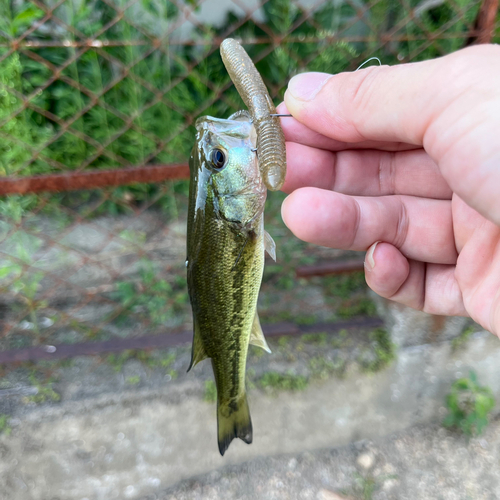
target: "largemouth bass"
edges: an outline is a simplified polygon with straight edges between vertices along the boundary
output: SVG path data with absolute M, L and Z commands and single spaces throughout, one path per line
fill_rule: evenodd
M 249 113 L 241 111 L 226 119 L 203 117 L 196 122 L 197 137 L 190 159 L 190 184 L 186 262 L 189 294 L 193 312 L 194 334 L 190 368 L 207 357 L 211 359 L 217 390 L 218 445 L 220 453 L 224 454 L 232 440 L 237 437 L 248 443 L 252 443 L 252 426 L 245 388 L 245 372 L 248 347 L 250 342 L 270 352 L 261 330 L 256 308 L 263 272 L 265 246 L 275 259 L 274 241 L 264 230 L 263 219 L 266 190 L 259 168 L 256 152 L 256 132 Z

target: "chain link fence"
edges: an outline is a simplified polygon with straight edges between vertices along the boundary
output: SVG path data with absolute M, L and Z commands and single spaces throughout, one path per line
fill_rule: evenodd
M 0 351 L 39 346 L 68 344 L 189 330 L 191 319 L 184 273 L 188 167 L 186 163 L 194 138 L 194 122 L 199 115 L 226 117 L 243 106 L 223 66 L 218 49 L 222 39 L 233 36 L 242 42 L 262 75 L 276 103 L 281 100 L 290 77 L 305 70 L 333 72 L 352 70 L 374 55 L 387 65 L 441 56 L 473 42 L 500 41 L 498 1 L 432 0 L 276 0 L 244 2 L 240 0 L 11 0 L 0 3 L 0 195 Z M 302 324 L 374 315 L 374 308 L 358 275 L 323 278 L 305 293 L 296 292 L 296 266 L 314 264 L 343 255 L 333 250 L 320 249 L 294 240 L 279 221 L 280 194 L 271 194 L 266 216 L 280 253 L 279 263 L 266 269 L 260 305 L 263 323 L 292 320 Z

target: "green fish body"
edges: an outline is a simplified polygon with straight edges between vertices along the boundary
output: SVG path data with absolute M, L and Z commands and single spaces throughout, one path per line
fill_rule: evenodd
M 232 440 L 237 437 L 250 444 L 252 440 L 252 426 L 245 389 L 245 373 L 248 344 L 253 343 L 269 351 L 261 330 L 256 309 L 263 271 L 265 245 L 272 251 L 274 243 L 264 230 L 263 217 L 266 189 L 259 171 L 256 153 L 256 134 L 248 113 L 240 111 L 226 120 L 209 117 L 200 118 L 196 124 L 197 131 L 196 142 L 190 158 L 190 184 L 186 265 L 189 294 L 193 312 L 194 333 L 191 363 L 189 369 L 205 358 L 211 358 L 217 390 L 218 451 L 223 455 Z

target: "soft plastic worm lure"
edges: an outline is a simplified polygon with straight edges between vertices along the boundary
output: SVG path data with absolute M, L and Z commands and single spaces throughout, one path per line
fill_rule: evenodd
M 257 153 L 259 161 L 259 166 L 264 182 L 268 188 L 273 191 L 279 190 L 284 182 L 286 174 L 286 157 L 285 140 L 279 118 L 276 114 L 276 110 L 261 76 L 243 47 L 235 39 L 225 39 L 222 43 L 220 49 L 222 59 L 230 77 L 243 101 L 250 111 L 257 135 Z

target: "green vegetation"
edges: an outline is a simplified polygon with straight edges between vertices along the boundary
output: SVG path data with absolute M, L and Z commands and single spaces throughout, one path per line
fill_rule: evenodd
M 458 430 L 468 437 L 481 435 L 488 423 L 490 415 L 495 405 L 495 400 L 492 392 L 489 387 L 480 386 L 478 382 L 476 373 L 471 371 L 468 377 L 461 378 L 454 382 L 451 388 L 451 392 L 446 396 L 446 403 L 449 413 L 443 421 L 443 425 L 448 428 Z
M 141 379 L 141 377 L 137 375 L 136 376 L 132 376 L 127 378 L 126 380 L 127 384 L 132 385 L 137 385 L 140 383 Z
M 112 294 L 112 298 L 120 302 L 125 312 L 132 312 L 146 318 L 155 326 L 161 325 L 176 317 L 178 313 L 184 309 L 189 300 L 185 276 L 178 275 L 173 278 L 171 283 L 159 277 L 150 262 L 143 260 L 138 282 L 124 281 L 117 283 L 117 291 Z M 122 314 L 122 319 L 130 317 Z
M 217 401 L 217 390 L 215 382 L 211 380 L 207 380 L 206 382 L 205 380 L 205 389 L 204 400 L 212 403 Z
M 375 478 L 371 476 L 365 477 L 356 472 L 355 477 L 354 490 L 357 497 L 363 500 L 372 500 L 373 496 L 375 492 L 380 486 Z
M 271 371 L 263 374 L 258 381 L 258 385 L 264 389 L 268 389 L 272 391 L 296 391 L 305 389 L 308 384 L 308 380 L 305 376 L 293 374 L 292 372 L 280 373 Z
M 12 429 L 9 424 L 10 417 L 8 415 L 4 414 L 0 414 L 0 435 L 4 435 L 8 437 L 11 433 Z
M 204 43 L 225 33 L 228 27 L 235 26 L 231 36 L 242 39 L 267 37 L 262 28 L 251 20 L 241 23 L 241 19 L 230 12 L 220 27 L 205 25 L 195 26 L 191 36 L 195 44 L 185 46 L 169 45 L 167 40 L 149 54 L 150 37 L 168 40 L 168 34 L 181 15 L 175 2 L 154 0 L 135 3 L 124 10 L 123 20 L 112 24 L 117 12 L 105 2 L 85 0 L 78 2 L 64 2 L 55 14 L 84 37 L 90 37 L 108 25 L 104 35 L 98 39 L 109 41 L 110 45 L 90 47 L 73 61 L 78 49 L 71 47 L 33 47 L 29 50 L 37 56 L 31 58 L 23 51 L 15 52 L 0 62 L 0 132 L 4 135 L 0 152 L 0 175 L 46 173 L 62 165 L 71 170 L 85 164 L 93 168 L 185 161 L 192 145 L 193 126 L 185 126 L 186 117 L 194 117 L 201 113 L 224 117 L 240 108 L 242 103 L 234 88 L 225 91 L 223 99 L 217 99 L 218 91 L 230 81 L 217 52 Z M 418 60 L 435 57 L 459 48 L 463 40 L 459 35 L 467 29 L 477 13 L 478 2 L 457 1 L 464 19 L 456 21 L 456 11 L 446 4 L 422 10 L 415 19 L 409 19 L 405 29 L 410 41 L 396 40 L 389 45 L 374 42 L 334 43 L 330 38 L 348 26 L 351 34 L 370 36 L 369 26 L 380 26 L 381 30 L 389 32 L 408 16 L 407 6 L 397 2 L 382 0 L 365 13 L 367 22 L 355 22 L 358 15 L 357 7 L 348 3 L 325 2 L 313 13 L 311 22 L 301 22 L 303 13 L 292 0 L 271 0 L 262 6 L 264 22 L 276 35 L 284 35 L 293 28 L 293 37 L 274 48 L 262 43 L 246 47 L 277 100 L 281 100 L 289 77 L 305 69 L 334 73 L 355 68 L 363 59 L 376 54 L 387 65 L 409 59 Z M 0 43 L 18 37 L 44 17 L 44 11 L 29 1 L 0 3 Z M 108 210 L 122 211 L 128 198 L 139 201 L 152 195 L 162 197 L 161 186 L 151 184 L 115 189 L 113 199 L 104 203 Z M 76 37 L 69 29 L 46 22 L 43 29 L 35 29 L 30 38 L 53 42 L 70 41 Z M 424 35 L 437 33 L 447 24 L 446 37 L 427 43 Z M 61 68 L 61 76 L 45 88 L 44 84 L 52 77 L 51 65 Z M 20 94 L 31 95 L 31 106 L 24 110 Z M 61 130 L 61 122 L 70 122 L 67 131 Z M 131 41 L 130 47 L 111 42 Z M 40 151 L 36 159 L 30 160 L 34 151 Z M 98 96 L 93 106 L 92 95 Z M 0 48 L 0 55 L 8 50 Z
M 317 333 L 305 334 L 301 336 L 301 341 L 307 343 L 315 344 L 321 346 L 325 346 L 327 345 L 328 335 L 326 332 L 319 332 L 321 333 Z
M 7 240 L 8 247 L 7 251 L 8 255 L 0 268 L 0 289 L 15 296 L 18 301 L 17 308 L 21 310 L 32 325 L 33 330 L 37 337 L 40 331 L 38 313 L 47 307 L 47 303 L 42 300 L 38 300 L 37 295 L 44 276 L 44 272 L 33 267 L 36 261 L 35 255 L 42 243 L 40 239 L 19 229 L 13 233 Z M 0 200 L 0 233 L 7 234 L 16 225 L 21 223 L 22 217 L 30 200 L 19 197 L 4 200 Z
M 372 474 L 362 475 L 356 472 L 354 475 L 354 482 L 351 493 L 355 499 L 364 500 L 371 500 L 374 498 L 374 494 L 380 489 L 384 481 L 391 479 L 396 479 L 397 475 L 385 475 L 381 476 L 379 475 L 374 477 Z
M 338 377 L 342 376 L 346 365 L 346 360 L 340 356 L 335 358 L 334 360 L 330 360 L 323 356 L 317 356 L 312 358 L 309 362 L 309 368 L 311 372 L 311 378 L 317 379 L 324 380 L 328 378 L 332 375 L 338 376 Z
M 135 359 L 151 369 L 157 369 L 159 368 L 167 370 L 176 360 L 176 353 L 172 352 L 144 350 L 126 350 L 116 354 L 111 354 L 105 358 L 107 363 L 112 366 L 115 372 L 121 372 L 125 363 L 131 359 Z M 171 375 L 172 379 L 177 378 L 177 373 L 174 369 L 166 372 Z M 174 372 L 175 376 L 171 373 Z
M 451 348 L 453 352 L 458 350 L 465 346 L 468 341 L 473 333 L 477 332 L 477 327 L 470 325 L 462 331 L 460 335 L 454 338 L 451 343 Z
M 364 278 L 364 272 L 358 271 L 351 273 L 325 277 L 322 283 L 326 295 L 329 299 L 333 307 L 335 307 L 337 316 L 342 319 L 349 319 L 356 316 L 376 316 L 376 306 L 368 295 L 369 291 Z
M 396 357 L 396 347 L 391 341 L 389 333 L 383 328 L 377 328 L 369 334 L 371 348 L 363 353 L 368 356 L 361 356 L 360 361 L 359 359 L 362 369 L 366 372 L 377 372 L 387 367 Z
M 34 372 L 32 372 L 29 377 L 29 379 L 32 385 L 37 388 L 38 391 L 36 395 L 28 396 L 25 398 L 27 402 L 32 402 L 38 404 L 48 402 L 56 402 L 61 399 L 60 395 L 54 391 L 53 386 L 54 381 L 51 377 L 42 382 L 39 380 Z

